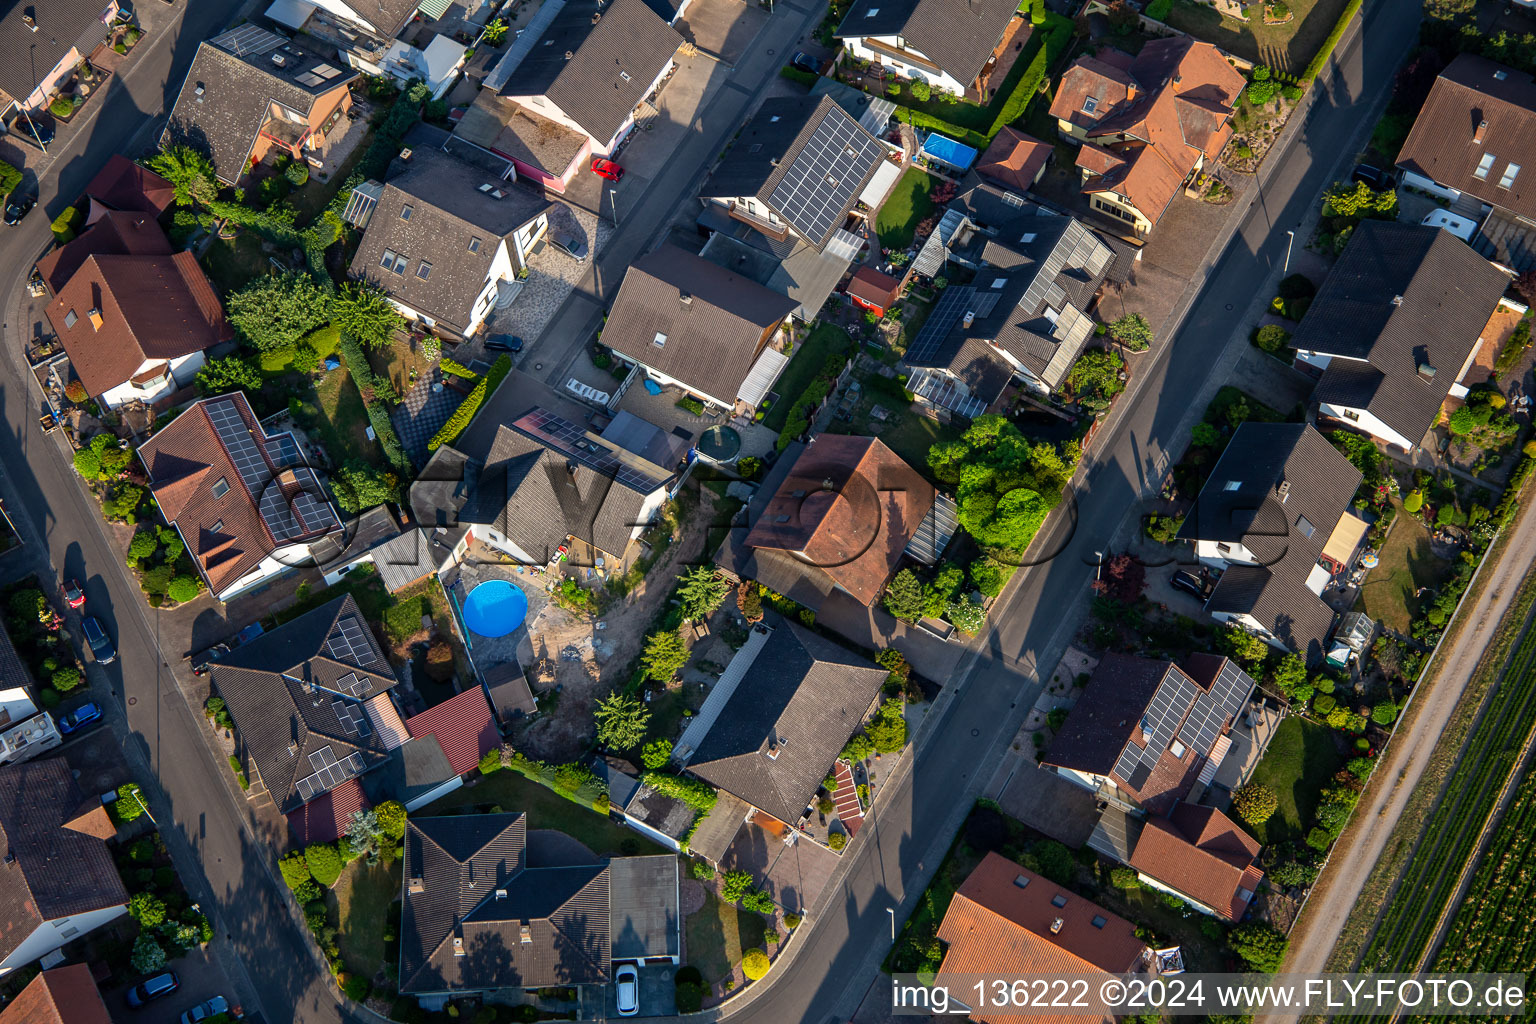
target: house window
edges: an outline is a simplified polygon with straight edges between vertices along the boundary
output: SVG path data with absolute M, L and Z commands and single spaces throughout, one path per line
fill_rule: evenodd
M 1088 96 L 1083 99 L 1082 112 L 1089 114 L 1093 114 L 1096 110 L 1098 99 L 1092 96 Z
M 1241 486 L 1240 481 L 1234 480 L 1230 480 L 1223 483 L 1223 491 L 1229 492 L 1238 490 Z
M 220 534 L 223 532 L 224 524 L 221 518 L 215 521 L 210 528 L 210 532 L 214 534 Z
M 1482 157 L 1474 173 L 1475 177 L 1481 180 L 1486 180 L 1496 159 L 1495 155 L 1491 153 L 1485 153 Z
M 1215 545 L 1219 553 L 1226 554 L 1230 553 L 1232 550 L 1230 546 L 1224 542 L 1219 542 Z
M 383 252 L 380 263 L 382 269 L 391 270 L 396 256 L 393 250 L 386 248 Z
M 1002 289 L 1006 282 L 1006 278 L 1002 277 L 994 279 L 990 287 L 993 289 Z
M 1181 741 L 1175 740 L 1169 745 L 1169 752 L 1176 758 L 1182 758 L 1186 752 L 1187 749 Z
M 72 328 L 78 320 L 77 312 L 72 308 L 66 313 L 64 320 L 66 328 Z
M 878 7 L 871 7 L 866 14 L 866 18 L 872 18 L 878 15 L 880 8 Z
M 416 275 L 419 279 L 426 280 L 429 278 L 433 266 L 427 261 L 420 261 Z
M 1066 896 L 1058 892 L 1051 900 L 1052 905 L 1057 908 L 1061 908 L 1065 906 L 1068 901 Z
M 626 72 L 621 70 L 619 74 L 621 79 L 626 82 L 631 81 L 631 76 Z
M 1110 204 L 1096 198 L 1093 205 L 1095 209 L 1113 216 L 1117 218 L 1134 224 L 1136 219 L 1134 215 L 1116 206 Z
M 1020 889 L 1026 888 L 1030 884 L 1030 880 L 1027 876 L 1020 874 L 1014 879 L 1013 884 Z
M 390 268 L 394 274 L 402 276 L 408 262 L 407 257 L 401 254 L 395 254 L 393 266 Z
M 70 926 L 60 933 L 62 938 L 71 938 L 79 933 L 78 927 Z
M 1107 923 L 1107 919 L 1101 915 L 1095 915 L 1091 922 L 1093 927 L 1097 929 L 1103 929 Z
M 211 491 L 213 498 L 220 498 L 229 491 L 229 485 L 226 477 L 221 477 L 212 485 Z
M 402 206 L 400 213 L 400 219 L 407 221 L 410 220 L 413 212 L 413 207 L 408 204 Z
M 478 253 L 481 246 L 481 239 L 477 237 L 472 237 L 469 242 L 468 247 L 468 251 L 472 253 Z
M 1521 165 L 1511 162 L 1507 166 L 1499 182 L 1499 187 L 1507 189 L 1511 188 L 1521 168 Z
M 667 341 L 667 335 L 662 332 L 656 332 L 653 341 L 654 345 L 659 348 L 663 348 Z
M 1357 422 L 1361 419 L 1359 413 L 1353 410 L 1344 409 L 1340 411 L 1344 419 L 1354 422 Z

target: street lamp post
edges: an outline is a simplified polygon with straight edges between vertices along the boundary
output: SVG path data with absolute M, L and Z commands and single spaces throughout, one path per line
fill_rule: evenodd
M 132 795 L 145 814 L 158 829 L 158 823 L 154 818 L 147 805 L 142 799 L 140 787 L 134 784 L 131 789 Z
M 895 907 L 888 907 L 887 909 L 890 920 L 891 939 L 894 944 L 896 935 L 895 924 Z
M 612 208 L 613 221 L 616 227 L 618 226 L 617 204 L 615 188 L 609 188 L 609 192 Z
M 1287 230 L 1288 240 L 1286 255 L 1284 263 L 1283 274 L 1288 274 L 1289 261 L 1294 240 L 1294 230 Z

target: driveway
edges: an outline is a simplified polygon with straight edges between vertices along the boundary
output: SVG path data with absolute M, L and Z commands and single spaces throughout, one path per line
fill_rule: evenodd
M 684 17 L 673 26 L 679 33 L 703 53 L 728 66 L 734 66 L 747 51 L 769 18 L 769 13 L 754 3 L 744 3 L 739 0 L 692 0 Z
M 180 1014 L 216 995 L 223 995 L 234 1009 L 239 1007 L 239 999 L 214 957 L 206 950 L 198 949 L 168 963 L 167 968 L 175 972 L 180 981 L 179 990 L 151 1004 L 150 1019 L 168 1022 L 179 1020 Z M 145 1024 L 145 1011 L 128 1009 L 125 999 L 128 984 L 100 991 L 114 1024 Z

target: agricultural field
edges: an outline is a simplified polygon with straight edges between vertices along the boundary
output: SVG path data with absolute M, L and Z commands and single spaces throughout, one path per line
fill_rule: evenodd
M 1361 961 L 1361 970 L 1382 973 L 1415 971 L 1436 952 L 1430 947 L 1460 880 L 1487 827 L 1536 720 L 1536 631 L 1528 627 L 1502 671 L 1481 718 L 1467 737 L 1455 769 L 1432 812 Z M 1446 944 L 1447 956 L 1502 957 L 1507 963 L 1530 962 L 1530 944 L 1524 937 L 1532 918 L 1520 908 L 1526 894 L 1530 840 L 1529 819 L 1536 818 L 1536 783 L 1527 778 L 1495 836 L 1492 848 L 1455 923 L 1465 950 L 1453 939 Z M 1474 944 L 1465 938 L 1473 927 L 1488 929 Z M 1510 936 L 1510 922 L 1523 914 L 1525 923 Z

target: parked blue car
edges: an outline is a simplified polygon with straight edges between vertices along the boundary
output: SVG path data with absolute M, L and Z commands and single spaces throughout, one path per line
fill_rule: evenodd
M 103 713 L 101 707 L 93 701 L 80 706 L 61 716 L 57 720 L 58 729 L 61 734 L 68 735 L 101 718 Z

